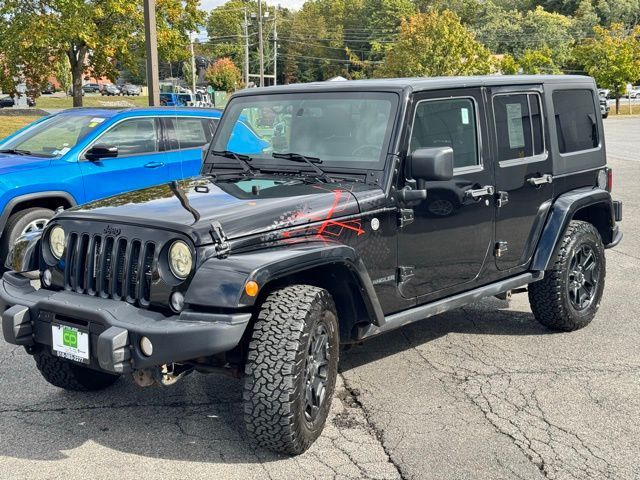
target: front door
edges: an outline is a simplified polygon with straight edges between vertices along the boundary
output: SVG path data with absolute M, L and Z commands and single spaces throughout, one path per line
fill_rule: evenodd
M 114 158 L 107 158 L 97 161 L 79 160 L 84 182 L 87 201 L 98 199 L 125 192 L 140 189 L 168 181 L 170 177 L 165 155 L 160 149 L 158 120 L 150 117 L 139 117 L 124 120 L 109 128 L 90 145 L 114 146 L 118 148 L 118 156 Z
M 401 207 L 404 211 L 413 210 L 413 221 L 401 227 L 399 238 L 399 289 L 405 298 L 417 297 L 456 287 L 462 290 L 465 284 L 475 279 L 481 271 L 492 243 L 494 210 L 493 197 L 493 170 L 487 148 L 488 136 L 484 127 L 486 115 L 483 104 L 482 89 L 470 89 L 430 92 L 417 96 L 413 113 L 412 131 L 407 151 L 412 152 L 419 148 L 436 147 L 452 147 L 454 155 L 454 176 L 452 180 L 426 182 L 427 199 Z
M 533 86 L 529 88 L 511 87 L 492 89 L 490 98 L 496 155 L 495 169 L 496 183 L 496 230 L 496 264 L 499 270 L 507 270 L 524 266 L 530 260 L 547 213 L 544 206 L 548 206 L 553 194 L 551 182 L 552 164 L 546 146 L 541 87 Z

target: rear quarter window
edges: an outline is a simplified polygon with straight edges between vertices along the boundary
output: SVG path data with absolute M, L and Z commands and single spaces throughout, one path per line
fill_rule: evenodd
M 599 147 L 599 135 L 597 117 L 600 113 L 596 108 L 593 92 L 587 89 L 575 89 L 573 90 L 560 90 L 553 92 L 553 101 L 558 144 L 560 153 L 571 153 L 593 149 Z

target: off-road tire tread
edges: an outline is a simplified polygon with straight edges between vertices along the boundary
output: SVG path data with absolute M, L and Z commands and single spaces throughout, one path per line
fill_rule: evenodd
M 306 320 L 315 313 L 313 309 L 330 309 L 337 317 L 333 299 L 325 289 L 307 285 L 292 285 L 272 292 L 263 303 L 254 326 L 245 369 L 245 379 L 243 395 L 245 424 L 248 433 L 259 446 L 278 452 L 295 456 L 307 450 L 320 433 L 324 424 L 311 435 L 303 430 L 296 420 L 294 411 L 295 403 L 303 393 L 296 388 L 296 372 L 304 367 L 305 355 L 300 353 L 301 342 L 306 341 L 304 334 Z M 335 385 L 335 381 L 327 386 L 327 403 L 326 409 L 328 413 Z
M 604 247 L 599 232 L 592 224 L 584 221 L 572 220 L 560 241 L 553 258 L 553 263 L 546 272 L 543 279 L 530 285 L 528 289 L 528 295 L 531 308 L 536 320 L 548 328 L 561 331 L 573 331 L 584 327 L 590 323 L 599 306 L 600 298 L 596 299 L 593 306 L 588 309 L 594 308 L 593 315 L 587 316 L 578 316 L 567 307 L 564 278 L 566 270 L 569 266 L 570 258 L 570 247 L 573 240 L 576 236 L 588 235 L 596 237 L 599 251 L 604 252 Z M 601 267 L 602 274 L 599 288 L 600 296 L 604 287 L 606 268 L 604 255 L 601 256 Z
M 47 382 L 55 386 L 66 390 L 87 392 L 101 390 L 110 386 L 119 379 L 119 375 L 114 375 L 89 369 L 69 362 L 54 356 L 47 352 L 36 352 L 34 357 L 38 369 Z

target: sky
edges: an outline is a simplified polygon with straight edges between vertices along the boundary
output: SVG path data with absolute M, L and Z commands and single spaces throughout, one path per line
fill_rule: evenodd
M 280 5 L 283 7 L 295 9 L 301 7 L 305 0 L 268 0 L 264 3 L 268 3 L 270 5 Z M 201 8 L 207 11 L 220 5 L 224 4 L 227 0 L 201 0 Z

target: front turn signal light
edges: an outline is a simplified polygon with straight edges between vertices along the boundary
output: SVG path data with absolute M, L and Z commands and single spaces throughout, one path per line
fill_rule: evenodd
M 245 293 L 250 297 L 254 297 L 258 294 L 259 288 L 258 284 L 254 281 L 250 281 L 246 283 L 245 288 Z

